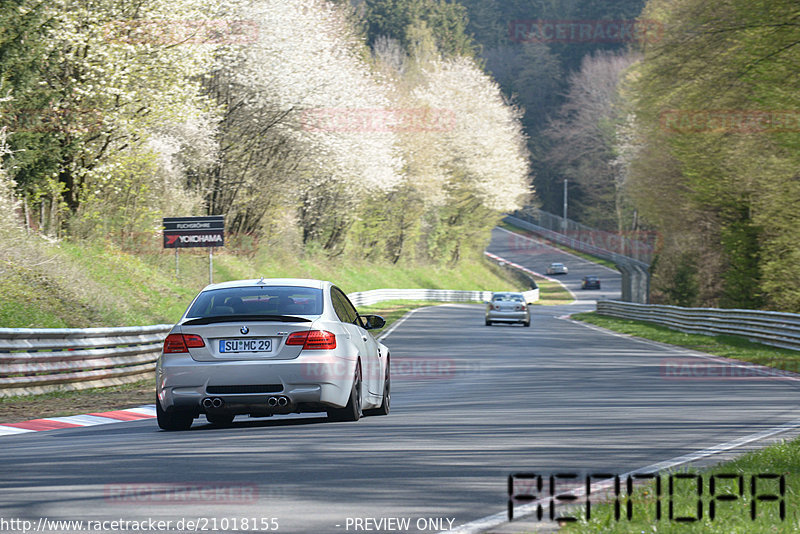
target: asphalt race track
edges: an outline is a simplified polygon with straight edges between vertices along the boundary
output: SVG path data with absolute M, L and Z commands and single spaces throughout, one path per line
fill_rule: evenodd
M 0 517 L 30 520 L 172 521 L 172 531 L 180 520 L 185 530 L 226 532 L 267 531 L 277 523 L 277 532 L 305 533 L 431 531 L 460 526 L 506 509 L 506 477 L 511 471 L 622 473 L 754 434 L 800 418 L 798 381 L 786 380 L 699 378 L 669 375 L 675 361 L 708 362 L 689 353 L 610 334 L 560 318 L 593 306 L 580 303 L 567 306 L 533 308 L 533 326 L 484 326 L 482 305 L 459 305 L 425 308 L 409 316 L 385 342 L 392 349 L 393 381 L 392 413 L 387 417 L 368 417 L 356 423 L 327 423 L 323 417 L 295 416 L 237 420 L 231 428 L 213 428 L 200 418 L 188 432 L 161 432 L 153 420 L 0 437 Z M 569 265 L 568 285 L 587 273 L 601 275 L 603 291 L 573 291 L 589 300 L 619 289 L 619 275 L 543 246 L 522 250 L 510 245 L 499 230 L 489 250 L 541 272 L 553 260 Z M 388 518 L 408 519 L 409 529 L 402 529 Z M 188 529 L 187 520 L 201 522 Z
M 497 227 L 492 234 L 492 239 L 488 251 L 501 257 L 524 266 L 540 274 L 545 275 L 548 266 L 554 262 L 560 262 L 568 266 L 568 274 L 550 276 L 559 281 L 573 293 L 579 302 L 609 299 L 619 299 L 621 292 L 621 274 L 617 271 L 592 262 L 550 246 L 539 240 L 526 237 Z M 601 282 L 601 290 L 581 290 L 581 279 L 587 275 L 597 275 Z

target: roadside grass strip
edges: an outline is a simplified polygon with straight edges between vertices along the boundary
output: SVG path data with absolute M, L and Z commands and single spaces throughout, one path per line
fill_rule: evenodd
M 755 373 L 756 365 L 783 371 L 771 373 L 774 378 L 789 379 L 800 376 L 800 351 L 779 348 L 761 344 L 739 336 L 725 335 L 712 336 L 699 334 L 688 334 L 650 322 L 626 319 L 600 315 L 595 312 L 570 314 L 571 319 L 597 326 L 616 333 L 640 338 L 658 343 L 662 343 L 750 364 Z
M 135 408 L 71 416 L 36 419 L 15 423 L 0 424 L 0 436 L 24 433 L 69 428 L 74 428 L 155 418 L 155 405 L 145 405 Z

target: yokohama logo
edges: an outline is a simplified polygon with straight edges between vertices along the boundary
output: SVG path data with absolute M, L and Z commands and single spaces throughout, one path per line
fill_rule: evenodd
M 224 236 L 222 231 L 212 233 L 208 232 L 202 233 L 165 233 L 164 240 L 164 246 L 168 248 L 197 247 L 213 247 L 224 246 Z
M 175 235 L 167 237 L 167 243 L 171 245 L 175 243 L 177 239 L 182 243 L 215 243 L 224 241 L 222 235 L 216 234 L 205 234 L 201 235 Z

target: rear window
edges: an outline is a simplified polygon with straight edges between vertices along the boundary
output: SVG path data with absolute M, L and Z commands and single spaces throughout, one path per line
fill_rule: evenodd
M 520 302 L 525 301 L 521 295 L 509 294 L 498 294 L 493 297 L 493 301 L 503 301 Z
M 210 290 L 201 294 L 192 305 L 187 313 L 187 318 L 214 317 L 228 315 L 321 315 L 323 308 L 323 290 L 315 288 L 282 286 L 248 286 Z

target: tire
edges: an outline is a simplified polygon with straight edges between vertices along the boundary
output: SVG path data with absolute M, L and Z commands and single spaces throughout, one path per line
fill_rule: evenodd
M 220 426 L 230 426 L 234 419 L 235 415 L 231 414 L 221 413 L 214 414 L 206 414 L 206 418 L 211 425 Z
M 530 321 L 526 321 L 528 322 L 523 322 L 523 326 L 526 327 L 530 327 L 531 324 Z
M 387 361 L 387 366 L 383 394 L 383 400 L 381 405 L 375 409 L 365 410 L 363 414 L 370 416 L 385 416 L 390 413 L 391 391 L 390 361 Z
M 160 402 L 157 398 L 156 401 L 157 423 L 162 430 L 169 431 L 177 431 L 188 430 L 191 426 L 193 422 L 193 415 L 179 412 L 173 412 L 169 413 L 162 410 Z
M 360 360 L 356 367 L 353 383 L 347 405 L 343 408 L 329 408 L 327 411 L 329 421 L 340 422 L 352 422 L 357 421 L 362 417 L 361 398 L 362 382 Z
M 487 319 L 485 322 L 485 325 L 488 326 L 492 326 L 493 323 Z

